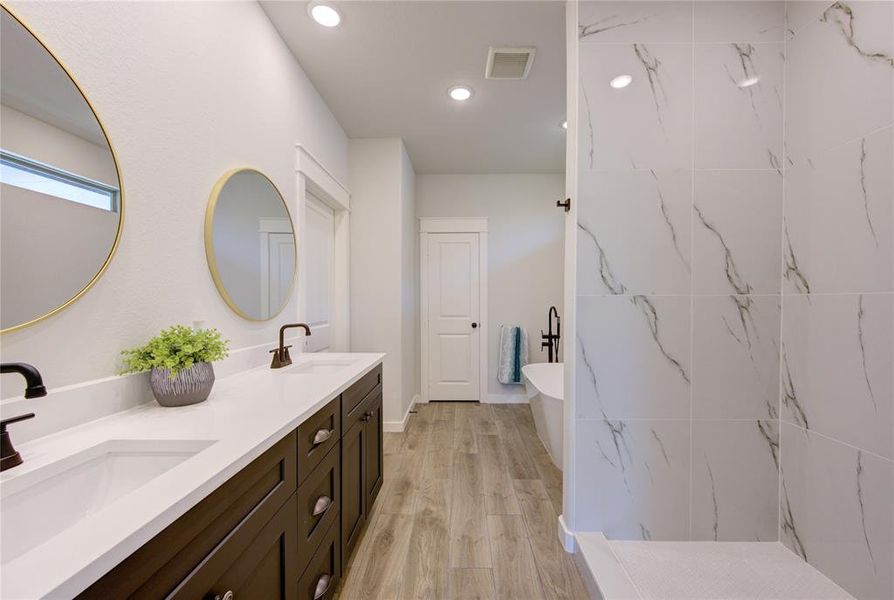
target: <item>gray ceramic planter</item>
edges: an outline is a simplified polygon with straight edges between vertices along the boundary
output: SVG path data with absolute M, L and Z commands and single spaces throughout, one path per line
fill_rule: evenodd
M 170 378 L 168 369 L 152 368 L 150 375 L 150 387 L 159 404 L 166 407 L 179 407 L 203 402 L 209 395 L 215 380 L 214 372 L 211 363 L 203 362 L 194 365 L 190 368 L 180 371 L 174 378 Z

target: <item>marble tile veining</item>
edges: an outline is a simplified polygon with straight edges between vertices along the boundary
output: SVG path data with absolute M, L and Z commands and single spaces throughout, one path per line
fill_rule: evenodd
M 580 50 L 581 59 L 580 83 L 584 101 L 580 103 L 579 137 L 583 146 L 579 158 L 581 173 L 588 170 L 611 171 L 689 169 L 692 140 L 692 58 L 689 46 L 677 44 L 637 44 L 582 44 Z M 620 89 L 611 88 L 608 83 L 616 76 L 623 73 L 629 74 L 634 78 L 630 86 Z
M 894 480 L 894 462 L 876 456 L 802 429 L 788 423 L 782 423 L 783 528 L 780 538 L 789 548 L 805 556 L 808 561 L 860 600 L 884 600 L 894 597 L 894 583 L 892 579 L 892 548 L 894 544 L 894 518 L 892 488 Z
M 803 293 L 807 288 L 811 293 L 833 292 L 894 292 L 894 256 L 892 215 L 894 211 L 894 178 L 891 173 L 894 162 L 894 127 L 888 127 L 816 155 L 808 165 L 800 165 L 787 170 L 785 181 L 785 223 L 791 252 L 798 264 L 797 272 L 786 272 L 785 293 Z
M 578 299 L 577 348 L 578 363 L 582 368 L 576 370 L 577 384 L 581 392 L 577 415 L 584 417 L 617 419 L 632 418 L 688 418 L 690 389 L 690 345 L 689 298 L 662 296 L 591 296 Z
M 689 422 L 681 420 L 670 421 L 652 420 L 587 420 L 578 422 L 577 453 L 591 465 L 592 476 L 578 482 L 582 495 L 597 499 L 581 525 L 581 530 L 602 531 L 610 539 L 673 540 L 688 540 L 689 452 Z
M 779 294 L 780 280 L 780 245 L 782 206 L 782 180 L 775 171 L 697 171 L 695 178 L 695 205 L 693 221 L 694 249 L 694 277 L 695 293 L 702 294 Z
M 579 14 L 579 38 L 582 44 L 606 42 L 610 43 L 625 42 L 667 43 L 690 42 L 692 38 L 692 3 L 684 1 L 650 1 L 632 2 L 622 0 L 618 1 L 581 1 L 578 8 Z
M 781 169 L 783 158 L 783 91 L 784 47 L 783 43 L 755 44 L 747 42 L 734 42 L 726 44 L 696 45 L 695 52 L 695 168 Z
M 780 42 L 784 41 L 785 2 L 781 0 L 738 2 L 708 0 L 694 3 L 694 42 L 699 43 L 758 42 Z
M 658 171 L 651 170 L 619 173 L 585 172 L 580 175 L 584 191 L 578 217 L 581 227 L 579 234 L 578 293 L 583 295 L 620 293 L 659 294 L 686 294 L 690 290 L 691 202 L 691 171 Z
M 724 541 L 775 541 L 777 536 L 778 476 L 779 438 L 777 421 L 740 421 L 694 421 L 692 435 L 692 540 Z
M 693 402 L 692 413 L 695 418 L 726 419 L 776 419 L 779 415 L 779 349 L 780 303 L 777 296 L 699 296 L 694 299 L 693 330 Z
M 786 142 L 789 158 L 797 166 L 807 165 L 819 155 L 845 143 L 851 142 L 881 128 L 891 125 L 894 118 L 894 86 L 891 81 L 894 68 L 888 57 L 894 56 L 894 36 L 892 32 L 892 14 L 894 2 L 869 0 L 854 2 L 836 2 L 809 23 L 787 44 L 786 87 Z
M 889 458 L 894 458 L 894 387 L 891 367 L 894 362 L 894 294 L 789 296 L 784 297 L 783 343 L 786 389 L 793 390 L 798 402 L 784 405 L 782 418 L 823 434 Z

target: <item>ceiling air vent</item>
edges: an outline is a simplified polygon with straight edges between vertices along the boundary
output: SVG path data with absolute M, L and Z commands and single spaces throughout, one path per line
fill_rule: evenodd
M 490 47 L 487 61 L 486 74 L 486 79 L 525 79 L 528 75 L 535 56 L 535 47 Z

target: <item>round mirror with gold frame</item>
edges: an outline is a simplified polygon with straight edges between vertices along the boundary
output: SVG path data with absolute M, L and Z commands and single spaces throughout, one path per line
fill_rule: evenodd
M 124 202 L 119 165 L 105 129 L 93 107 L 69 71 L 42 40 L 6 7 L 0 6 L 0 156 L 0 334 L 14 331 L 38 322 L 60 312 L 82 297 L 106 271 L 118 246 L 123 226 Z
M 286 306 L 290 298 L 296 277 L 297 263 L 297 251 L 292 220 L 283 196 L 269 178 L 257 170 L 245 168 L 228 171 L 214 186 L 206 212 L 204 237 L 207 258 L 212 277 L 222 298 L 230 308 L 246 320 L 263 321 L 276 317 Z

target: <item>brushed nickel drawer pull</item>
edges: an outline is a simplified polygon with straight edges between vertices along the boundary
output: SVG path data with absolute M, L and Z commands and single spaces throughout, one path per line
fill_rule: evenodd
M 328 590 L 330 586 L 331 582 L 331 578 L 329 574 L 322 574 L 318 580 L 315 589 L 314 600 L 318 600 L 324 596 Z
M 316 433 L 313 439 L 313 446 L 319 445 L 327 441 L 332 435 L 333 431 L 328 429 L 319 429 Z
M 317 499 L 313 509 L 312 516 L 316 517 L 326 512 L 331 506 L 333 502 L 332 499 L 327 496 L 323 495 Z

